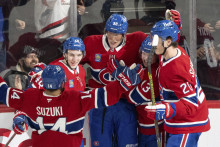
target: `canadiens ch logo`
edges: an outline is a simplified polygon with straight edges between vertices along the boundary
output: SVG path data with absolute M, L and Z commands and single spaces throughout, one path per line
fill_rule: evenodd
M 69 79 L 69 88 L 73 88 L 74 87 L 74 83 L 72 78 L 70 81 Z
M 100 62 L 101 60 L 101 54 L 95 54 L 95 60 L 96 62 Z
M 99 141 L 95 141 L 93 142 L 94 146 L 99 146 Z

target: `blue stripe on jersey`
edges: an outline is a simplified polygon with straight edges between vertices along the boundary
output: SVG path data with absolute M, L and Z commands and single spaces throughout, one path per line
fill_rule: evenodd
M 190 95 L 186 97 L 183 98 L 191 102 L 197 106 L 198 106 L 198 102 L 197 95 L 196 93 L 191 95 Z
M 99 77 L 99 72 L 97 71 L 95 71 L 91 68 L 90 72 L 91 70 L 91 76 L 96 80 L 100 82 Z
M 3 102 L 3 104 L 7 105 L 6 100 L 6 99 L 8 88 L 7 84 L 5 82 L 1 82 L 0 85 L 0 92 L 1 90 L 0 95 L 0 102 Z
M 105 101 L 106 97 L 104 88 L 98 88 L 97 97 L 97 107 L 99 108 L 106 107 Z
M 29 118 L 31 117 L 27 117 L 28 122 L 30 127 L 36 130 L 40 130 L 39 124 L 34 121 L 31 119 Z
M 82 120 L 75 121 L 77 122 L 67 123 L 66 128 L 68 132 L 69 133 L 74 132 L 78 132 L 83 129 L 84 119 L 80 119 Z
M 164 100 L 178 100 L 177 96 L 175 94 L 173 91 L 162 88 L 162 92 L 160 91 L 160 93 L 162 93 L 162 95 Z M 160 90 L 161 90 L 161 89 Z
M 177 123 L 176 122 L 174 123 L 166 122 L 168 121 L 164 120 L 165 121 L 165 125 L 169 127 L 175 128 L 179 128 L 192 127 L 199 126 L 203 126 L 207 124 L 208 124 L 209 120 L 208 118 L 207 120 L 203 121 L 191 122 Z
M 138 87 L 134 88 L 129 94 L 129 98 L 134 104 L 138 104 L 138 105 L 146 102 L 150 102 L 151 100 L 146 98 L 144 95 L 142 95 L 138 88 Z
M 74 134 L 80 132 L 83 128 L 84 120 L 84 116 L 82 119 L 76 120 L 69 122 L 68 122 L 64 124 L 58 124 L 61 125 L 66 125 L 66 127 L 65 127 L 68 134 Z M 30 127 L 36 130 L 40 130 L 43 128 L 40 128 L 39 123 L 38 123 L 34 121 L 28 117 L 27 117 Z M 51 130 L 56 123 L 56 122 L 52 124 L 45 124 L 43 125 L 46 130 Z M 59 132 L 61 132 L 60 129 Z M 62 132 L 65 133 L 67 132 Z M 56 131 L 58 131 L 57 129 Z

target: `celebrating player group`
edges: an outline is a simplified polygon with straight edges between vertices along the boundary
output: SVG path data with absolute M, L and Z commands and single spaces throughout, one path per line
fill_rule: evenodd
M 18 134 L 25 132 L 30 126 L 32 129 L 32 141 L 33 147 L 40 147 L 44 146 L 51 147 L 61 146 L 70 147 L 79 147 L 83 145 L 82 140 L 83 125 L 86 112 L 89 111 L 89 121 L 91 141 L 91 146 L 110 147 L 157 147 L 161 146 L 174 147 L 197 147 L 198 141 L 202 132 L 207 132 L 210 128 L 210 121 L 208 117 L 208 110 L 206 102 L 206 97 L 200 85 L 192 63 L 189 57 L 183 48 L 178 45 L 179 36 L 181 27 L 181 21 L 179 12 L 175 10 L 168 10 L 166 13 L 166 20 L 159 21 L 154 24 L 149 35 L 142 32 L 136 32 L 127 34 L 128 23 L 125 15 L 115 14 L 111 15 L 106 23 L 103 35 L 95 35 L 89 36 L 83 40 L 77 37 L 70 37 L 63 42 L 63 56 L 47 65 L 43 64 L 39 64 L 29 73 L 30 81 L 29 87 L 24 91 L 13 88 L 7 86 L 6 82 L 0 77 L 0 102 L 17 110 L 13 122 L 14 131 Z M 92 78 L 88 82 L 89 90 L 85 91 L 86 87 L 86 73 L 84 69 L 80 64 L 85 64 L 88 63 Z

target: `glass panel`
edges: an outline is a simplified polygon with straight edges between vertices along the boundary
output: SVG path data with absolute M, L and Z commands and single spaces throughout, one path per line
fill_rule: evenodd
M 55 0 L 51 1 L 45 0 L 46 1 L 36 0 L 14 0 L 6 1 L 8 0 L 0 2 L 0 67 L 0 72 L 7 68 L 9 68 L 12 73 L 5 71 L 0 75 L 4 78 L 12 83 L 8 85 L 14 87 L 15 87 L 15 79 L 16 75 L 20 75 L 21 81 L 22 89 L 26 89 L 28 82 L 27 74 L 30 70 L 36 63 L 41 62 L 47 64 L 56 59 L 62 56 L 62 42 L 73 33 L 70 32 L 70 20 L 74 15 L 69 16 L 70 12 L 70 0 Z M 39 58 L 31 58 L 27 59 L 27 54 L 33 53 Z M 80 9 L 78 10 L 84 9 L 79 6 L 84 5 L 81 1 L 77 2 Z M 71 24 L 76 26 L 77 20 L 72 19 L 73 23 Z M 76 9 L 76 4 L 71 6 Z M 20 71 L 21 73 L 15 72 L 16 71 Z M 8 78 L 9 74 L 12 77 Z M 79 18 L 82 15 L 78 15 Z M 25 47 L 29 46 L 31 47 L 25 48 Z
M 219 11 L 220 4 L 218 0 L 208 0 L 210 1 L 203 0 L 199 0 L 199 2 L 197 2 L 197 17 L 198 15 L 197 22 L 197 71 L 200 82 L 207 97 L 207 99 L 212 100 L 219 100 L 220 98 L 220 20 L 219 22 L 220 18 L 219 19 L 220 13 L 220 9 Z

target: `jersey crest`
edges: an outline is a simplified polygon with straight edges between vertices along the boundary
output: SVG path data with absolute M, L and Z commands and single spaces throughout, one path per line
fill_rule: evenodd
M 74 83 L 73 79 L 70 79 L 69 82 L 69 88 L 73 88 L 74 87 Z
M 101 60 L 101 54 L 95 54 L 95 60 L 96 62 L 100 62 Z

